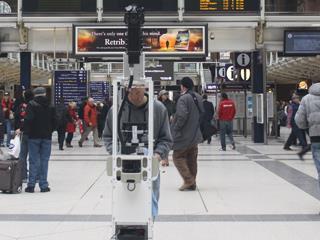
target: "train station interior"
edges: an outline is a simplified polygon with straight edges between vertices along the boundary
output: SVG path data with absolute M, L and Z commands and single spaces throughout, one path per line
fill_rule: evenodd
M 103 136 L 99 136 L 100 149 L 91 135 L 81 144 L 81 127 L 76 127 L 72 147 L 59 148 L 57 131 L 53 132 L 48 178 L 51 191 L 43 194 L 36 186 L 34 195 L 24 191 L 28 184 L 23 182 L 21 193 L 11 194 L 0 190 L 0 240 L 110 239 L 198 240 L 318 240 L 317 230 L 320 226 L 320 200 L 319 177 L 311 150 L 302 159 L 298 154 L 301 149 L 300 143 L 293 144 L 290 152 L 284 149 L 291 130 L 282 120 L 280 114 L 296 95 L 301 99 L 308 94 L 311 86 L 320 82 L 320 0 L 160 0 L 156 1 L 138 0 L 0 0 L 0 101 L 8 94 L 13 100 L 17 100 L 25 90 L 44 87 L 52 105 L 57 105 L 63 96 L 66 105 L 74 101 L 79 108 L 84 97 L 92 97 L 97 105 L 103 106 L 108 102 L 114 108 L 121 104 L 114 104 L 116 90 L 113 84 L 128 76 L 126 52 L 126 42 L 130 42 L 124 17 L 129 5 L 136 4 L 144 6 L 144 23 L 139 37 L 142 42 L 143 61 L 141 74 L 152 81 L 154 99 L 164 90 L 173 102 L 179 101 L 181 80 L 186 77 L 192 78 L 195 92 L 206 95 L 217 112 L 222 92 L 235 102 L 236 113 L 232 122 L 236 149 L 230 144 L 221 149 L 219 128 L 210 142 L 204 141 L 198 147 L 198 171 L 195 191 L 179 191 L 182 181 L 173 159 L 173 150 L 168 155 L 169 165 L 160 167 L 160 188 L 159 215 L 152 220 L 153 234 L 146 238 L 117 237 L 113 227 L 115 220 L 114 179 L 106 173 L 111 170 L 106 160 L 111 155 L 107 152 Z M 1 158 L 7 155 L 8 148 L 3 145 Z M 311 143 L 308 135 L 307 142 Z

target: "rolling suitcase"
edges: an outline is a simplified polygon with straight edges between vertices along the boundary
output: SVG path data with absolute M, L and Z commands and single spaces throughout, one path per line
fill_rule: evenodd
M 22 190 L 22 162 L 19 160 L 5 160 L 1 161 L 0 159 L 0 190 L 4 193 L 20 193 Z

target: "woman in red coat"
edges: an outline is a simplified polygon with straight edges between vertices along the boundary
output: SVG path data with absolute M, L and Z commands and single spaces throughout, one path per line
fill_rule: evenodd
M 66 141 L 66 147 L 70 148 L 74 147 L 71 144 L 71 142 L 73 138 L 74 133 L 76 130 L 76 123 L 78 119 L 78 118 L 76 110 L 76 103 L 74 102 L 70 102 L 68 108 L 68 121 L 66 129 L 67 134 Z

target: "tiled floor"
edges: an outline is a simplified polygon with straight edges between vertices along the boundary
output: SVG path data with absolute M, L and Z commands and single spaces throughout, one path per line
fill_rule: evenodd
M 305 161 L 299 161 L 295 152 L 285 152 L 279 140 L 270 140 L 269 145 L 255 144 L 241 137 L 237 137 L 237 151 L 220 152 L 218 139 L 214 139 L 211 145 L 204 144 L 200 146 L 199 159 L 198 192 L 181 192 L 177 190 L 182 181 L 172 163 L 161 176 L 160 215 L 155 224 L 154 240 L 214 240 L 255 240 L 259 239 L 278 240 L 319 240 L 318 231 L 320 227 L 320 192 L 318 187 L 317 174 L 309 152 Z M 0 194 L 0 240 L 20 239 L 41 240 L 71 239 L 80 240 L 106 240 L 110 238 L 111 188 L 110 180 L 106 175 L 105 150 L 93 148 L 88 144 L 81 148 L 67 149 L 63 152 L 57 150 L 57 146 L 54 142 L 49 172 L 49 178 L 52 192 L 44 194 L 37 192 L 33 194 L 22 193 L 16 195 Z

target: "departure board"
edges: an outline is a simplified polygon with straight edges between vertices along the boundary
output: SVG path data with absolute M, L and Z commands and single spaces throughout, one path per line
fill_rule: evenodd
M 187 0 L 189 1 L 185 1 L 185 7 L 186 11 L 215 12 L 255 12 L 260 10 L 260 1 L 258 0 Z
M 24 0 L 23 3 L 23 11 L 26 12 L 54 12 L 52 13 L 59 12 L 95 12 L 96 10 L 96 0 Z
M 90 97 L 94 98 L 95 101 L 103 102 L 106 98 L 109 98 L 109 95 L 110 83 L 109 83 L 105 81 L 91 81 L 89 84 L 89 89 Z
M 157 1 L 151 0 L 103 0 L 104 11 L 111 12 L 120 12 L 124 11 L 124 8 L 129 5 L 135 3 L 139 5 L 143 6 L 146 11 L 166 11 L 170 12 L 173 11 L 177 11 L 177 0 L 155 0 Z
M 61 97 L 63 97 L 66 105 L 71 101 L 80 102 L 84 97 L 88 96 L 88 73 L 87 71 L 75 70 L 73 70 L 68 71 L 55 71 L 54 74 L 54 103 L 57 105 Z
M 316 30 L 287 30 L 289 31 L 285 31 L 284 44 L 284 51 L 285 55 L 292 56 L 312 56 L 319 55 L 320 53 L 320 31 Z

